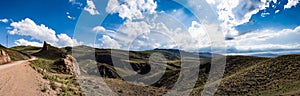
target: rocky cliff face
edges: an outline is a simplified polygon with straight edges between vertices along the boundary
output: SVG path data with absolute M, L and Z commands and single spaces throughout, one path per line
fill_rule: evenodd
M 76 76 L 80 74 L 80 73 L 77 61 L 75 58 L 70 55 L 66 55 L 66 57 L 64 58 L 62 58 L 58 60 L 53 64 L 56 65 L 59 71 L 65 74 L 68 74 Z
M 0 64 L 2 64 L 6 63 L 11 62 L 11 58 L 10 57 L 4 50 L 0 50 Z

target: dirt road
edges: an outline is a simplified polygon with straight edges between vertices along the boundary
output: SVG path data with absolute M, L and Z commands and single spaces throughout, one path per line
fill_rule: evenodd
M 22 61 L 19 61 L 13 62 L 9 64 L 3 65 L 0 66 L 0 96 L 46 96 L 51 94 L 51 92 L 44 92 L 40 91 L 46 86 L 49 86 L 47 81 L 43 79 L 41 74 L 37 73 L 34 69 L 30 67 L 29 62 L 31 60 L 26 60 Z M 36 59 L 34 58 L 35 59 L 30 59 L 32 60 Z

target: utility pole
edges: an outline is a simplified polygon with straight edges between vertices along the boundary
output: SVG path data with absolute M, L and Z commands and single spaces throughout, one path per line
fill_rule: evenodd
M 6 40 L 7 38 L 6 42 L 6 46 L 8 49 L 8 43 L 9 37 L 8 39 L 8 35 L 7 33 Z

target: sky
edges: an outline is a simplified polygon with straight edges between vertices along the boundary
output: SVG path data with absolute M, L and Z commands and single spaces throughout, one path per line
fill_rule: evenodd
M 288 54 L 300 54 L 300 11 L 299 0 L 204 0 L 6 0 L 0 2 L 0 44 L 10 47 L 23 45 L 42 46 L 43 40 L 53 45 L 60 47 L 84 45 L 100 48 L 108 48 L 130 50 L 148 50 L 156 48 L 167 48 L 180 49 L 190 51 L 210 52 L 216 38 L 225 42 L 227 54 L 232 55 L 274 56 Z M 7 35 L 9 44 L 6 45 L 6 39 Z M 222 36 L 219 38 L 211 35 L 215 35 Z M 217 30 L 217 34 L 213 32 Z

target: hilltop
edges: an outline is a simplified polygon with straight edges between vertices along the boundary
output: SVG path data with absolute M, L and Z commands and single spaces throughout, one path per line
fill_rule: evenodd
M 3 51 L 7 52 L 11 59 L 13 61 L 26 60 L 30 58 L 30 55 L 27 54 L 22 52 L 22 51 L 15 50 L 13 49 L 7 48 L 0 44 L 0 50 L 5 50 Z

